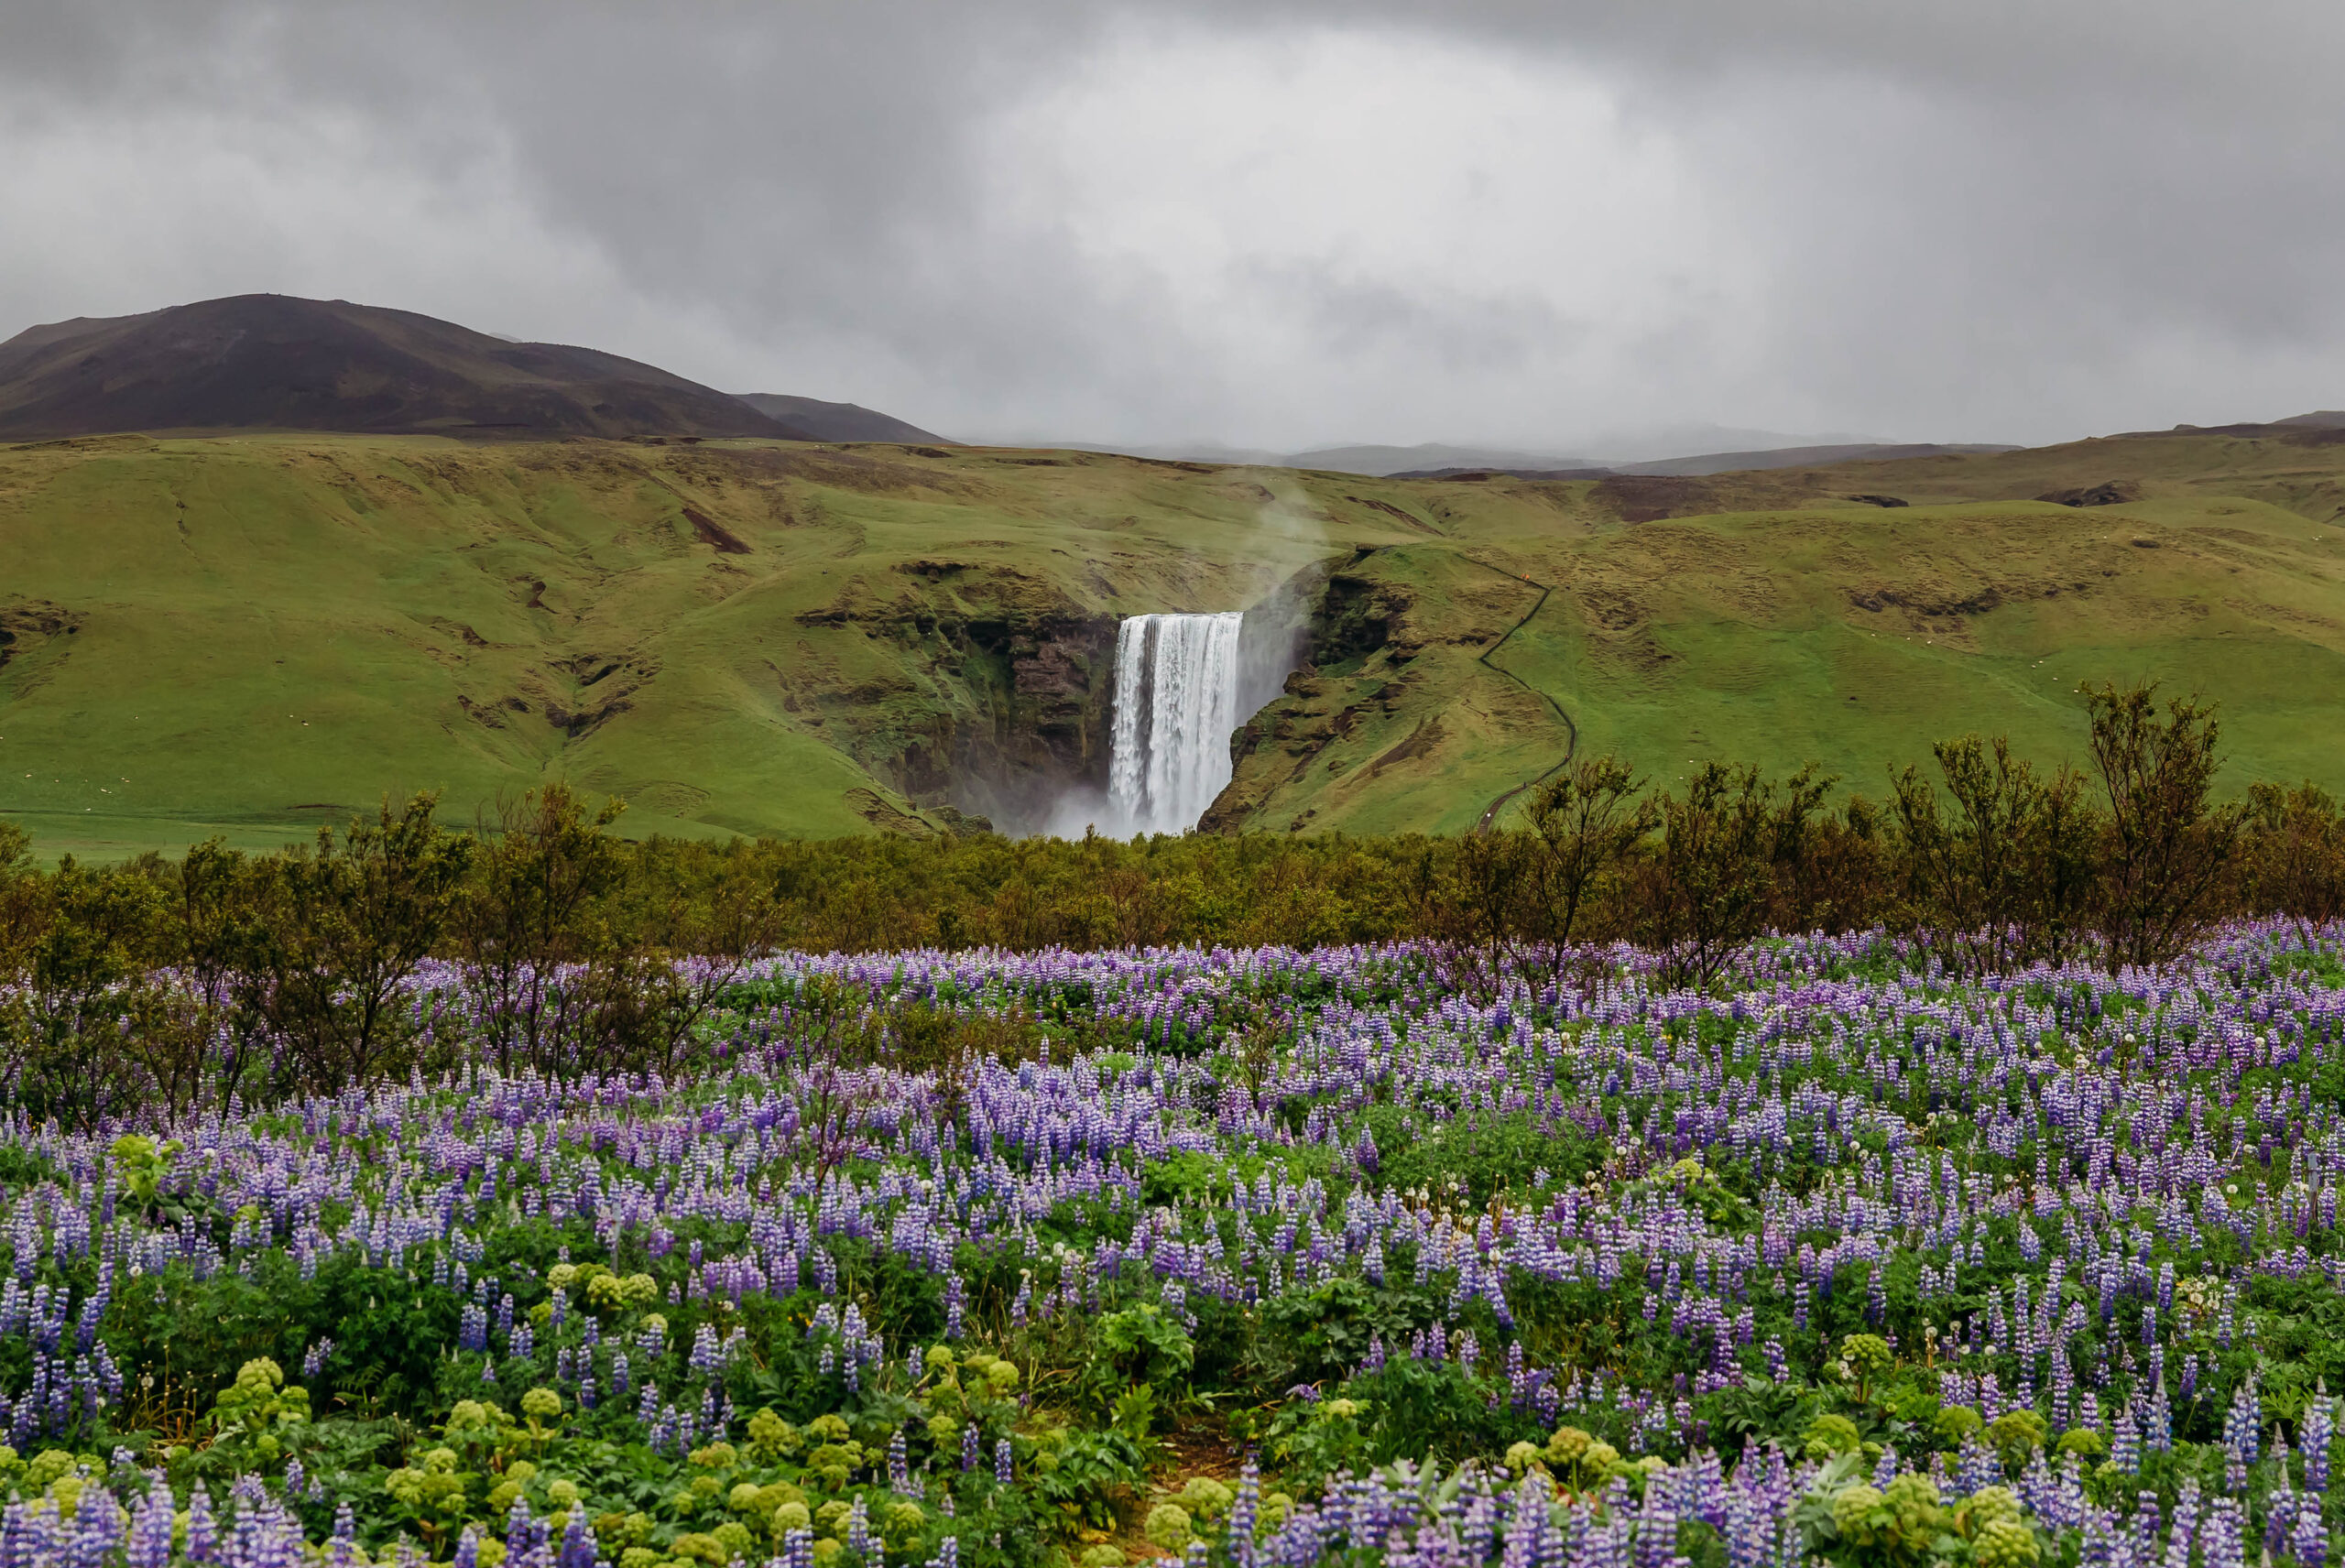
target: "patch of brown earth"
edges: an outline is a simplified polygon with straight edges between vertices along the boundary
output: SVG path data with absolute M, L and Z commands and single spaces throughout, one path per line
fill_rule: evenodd
M 1651 522 L 1672 517 L 1703 515 L 1723 509 L 1716 487 L 1696 479 L 1672 476 L 1618 475 L 1598 482 L 1589 492 L 1589 501 L 1619 517 L 1625 523 Z
M 752 546 L 695 507 L 688 505 L 682 508 L 682 517 L 692 527 L 696 539 L 713 548 L 720 554 L 744 555 L 752 553 Z
M 2055 491 L 2037 495 L 2038 500 L 2077 508 L 2110 506 L 2140 500 L 2143 495 L 2140 485 L 2132 481 L 2112 480 L 2097 485 Z

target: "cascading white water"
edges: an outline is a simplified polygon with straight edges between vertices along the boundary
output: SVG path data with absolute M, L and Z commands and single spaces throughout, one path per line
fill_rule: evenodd
M 1238 659 L 1242 613 L 1150 614 L 1122 620 L 1118 631 L 1109 797 L 1123 831 L 1132 833 L 1183 833 L 1194 826 L 1232 777 L 1229 738 L 1240 723 Z

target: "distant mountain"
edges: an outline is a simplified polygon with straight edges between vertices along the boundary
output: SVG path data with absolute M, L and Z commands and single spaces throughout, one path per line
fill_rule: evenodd
M 1599 480 L 1618 476 L 1621 471 L 1611 467 L 1593 466 L 1548 469 L 1505 466 L 1461 465 L 1434 469 L 1413 470 L 1379 476 L 1404 480 L 1486 479 L 1499 477 L 1542 481 Z
M 1437 469 L 1410 471 L 1389 476 L 1402 478 L 1453 478 L 1470 472 L 1529 479 L 1586 479 L 1621 475 L 1693 477 L 1732 473 L 1814 466 L 1853 461 L 1886 461 L 1954 454 L 1984 454 L 2023 450 L 2014 446 L 1992 444 L 1916 444 L 1856 443 L 1700 454 L 1648 463 L 1590 465 L 1559 468 L 1483 465 L 1456 465 Z
M 800 426 L 652 365 L 585 348 L 509 341 L 413 312 L 274 295 L 246 295 L 111 319 L 82 318 L 28 329 L 0 345 L 0 441 L 118 432 L 253 429 L 534 437 L 671 435 L 816 440 Z
M 1572 442 L 1575 450 L 1603 454 L 1602 461 L 1617 466 L 1676 459 L 1698 454 L 1782 450 L 1807 446 L 1893 445 L 1895 438 L 1871 432 L 1794 432 L 1704 423 L 1622 430 L 1580 436 Z
M 1409 447 L 1366 445 L 1314 450 L 1292 454 L 1283 459 L 1282 465 L 1301 469 L 1382 475 L 1439 468 L 1466 468 L 1562 470 L 1599 466 L 1595 460 L 1581 457 L 1526 453 L 1522 452 L 1424 443 Z
M 990 443 L 1053 450 L 1100 452 L 1156 461 L 1185 462 L 1220 465 L 1268 467 L 1292 466 L 1287 455 L 1264 449 L 1233 447 L 1212 440 L 1145 444 L 1081 441 L 1052 439 Z
M 1732 461 L 1729 467 L 1785 466 L 1841 460 L 1835 456 L 1790 457 L 1782 464 L 1741 462 L 1746 458 L 1772 452 L 1833 452 L 1856 456 L 1870 448 L 1894 446 L 1881 438 L 1849 434 L 1795 435 L 1740 427 L 1689 425 L 1664 429 L 1625 430 L 1575 441 L 1570 455 L 1433 443 L 1406 447 L 1366 445 L 1323 449 L 1292 454 L 1279 461 L 1285 466 L 1391 476 L 1421 475 L 1429 472 L 1469 470 L 1554 474 L 1605 469 L 1617 473 L 1694 474 L 1725 470 L 1666 465 Z M 1898 447 L 1895 454 L 1909 455 L 1944 449 Z
M 2331 432 L 2345 432 L 2345 410 L 2319 410 L 2267 421 L 2255 421 L 2210 426 L 2177 424 L 2165 430 L 2139 430 L 2121 432 L 2107 439 L 2119 440 L 2157 439 L 2176 434 L 2188 434 L 2248 438 L 2274 438 L 2299 443 L 2308 441 L 2319 445 L 2330 444 L 2345 436 Z
M 851 403 L 829 402 L 805 397 L 774 394 L 751 393 L 736 395 L 737 399 L 760 412 L 808 432 L 811 439 L 831 442 L 882 442 L 906 444 L 952 445 L 956 444 L 902 420 Z
M 1042 444 L 1074 450 L 1109 451 L 1135 456 L 1397 477 L 1446 476 L 1464 472 L 1492 472 L 1532 477 L 1586 476 L 1592 473 L 1697 474 L 1743 468 L 1803 465 L 1869 455 L 1888 457 L 2010 450 L 2001 446 L 1953 447 L 1906 445 L 1845 436 L 1799 438 L 1726 427 L 1695 426 L 1674 430 L 1629 432 L 1587 443 L 1583 451 L 1609 452 L 1609 458 L 1430 442 L 1408 446 L 1364 444 L 1284 453 L 1229 447 L 1208 441 L 1145 446 L 1054 441 Z M 1726 447 L 1722 442 L 1738 438 L 1773 440 L 1775 445 Z
M 1700 476 L 1725 473 L 1819 465 L 1852 461 L 1887 461 L 1952 454 L 1996 453 L 2022 449 L 2010 444 L 1904 444 L 1867 442 L 1833 445 L 1799 446 L 1756 451 L 1715 452 L 1652 462 L 1611 465 L 1616 473 L 1642 475 Z

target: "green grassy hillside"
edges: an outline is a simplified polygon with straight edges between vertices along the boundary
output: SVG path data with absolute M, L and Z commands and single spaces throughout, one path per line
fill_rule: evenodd
M 1572 746 L 1618 750 L 1662 779 L 1713 756 L 1787 768 L 1812 757 L 1874 793 L 1886 766 L 1965 728 L 2007 732 L 2037 754 L 2073 755 L 2081 737 L 2078 681 L 2156 676 L 2222 701 L 2236 776 L 2345 781 L 2337 723 L 2345 660 L 2345 444 L 2181 434 L 2011 453 L 1642 483 L 1406 482 L 1162 463 L 1095 454 L 745 442 L 473 444 L 427 438 L 89 439 L 0 450 L 0 812 L 30 827 L 45 854 L 176 847 L 215 832 L 249 845 L 282 842 L 398 789 L 440 788 L 459 817 L 548 777 L 627 797 L 636 833 L 939 831 L 946 802 L 1011 818 L 1053 779 L 1097 772 L 1115 618 L 1140 611 L 1244 606 L 1307 567 L 1333 573 L 1316 668 L 1249 725 L 1238 778 L 1212 824 L 1282 831 L 1463 829 Z M 2115 482 L 2132 500 L 2076 509 L 2026 497 Z M 1855 493 L 1902 496 L 1896 510 L 1847 500 Z
M 472 446 L 440 440 L 286 438 L 180 441 L 115 437 L 0 451 L 0 623 L 14 635 L 0 670 L 0 812 L 29 824 L 49 851 L 175 844 L 217 831 L 240 843 L 274 843 L 401 789 L 438 788 L 461 815 L 550 776 L 628 798 L 635 832 L 833 833 L 906 822 L 909 802 L 871 770 L 954 727 L 984 738 L 1049 721 L 1050 675 L 1019 637 L 1127 613 L 1249 602 L 1321 550 L 1282 533 L 1260 485 L 1118 460 L 965 453 L 931 459 L 897 450 L 571 444 Z
M 1413 567 L 1378 551 L 1347 568 L 1410 606 L 1404 645 L 1325 670 L 1254 720 L 1222 825 L 1469 828 L 1521 777 L 1466 736 L 1408 756 L 1405 768 L 1453 786 L 1437 805 L 1362 779 L 1416 716 L 1450 727 L 1511 702 L 1490 665 L 1559 703 L 1569 724 L 1514 694 L 1504 728 L 1532 745 L 1618 752 L 1666 783 L 1700 760 L 1753 761 L 1776 769 L 1816 759 L 1851 788 L 1880 796 L 1891 765 L 1925 758 L 1930 740 L 1968 731 L 2009 734 L 2025 753 L 2082 761 L 2081 682 L 2155 679 L 2222 702 L 2234 786 L 2260 777 L 2345 787 L 2345 447 L 2326 431 L 2291 439 L 2185 435 L 2087 441 L 2063 448 L 1682 480 L 1543 483 L 1499 479 L 1393 486 L 1459 552 L 1554 590 L 1476 671 L 1410 656 L 1412 641 L 1437 650 L 1489 629 L 1440 595 L 1417 593 Z M 2078 507 L 2019 497 L 2113 485 L 2133 500 Z M 1907 501 L 1894 508 L 1849 499 L 1859 494 Z

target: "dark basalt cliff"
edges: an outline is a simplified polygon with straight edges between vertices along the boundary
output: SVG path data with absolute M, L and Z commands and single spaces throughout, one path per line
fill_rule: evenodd
M 843 671 L 814 670 L 786 686 L 784 705 L 832 735 L 876 777 L 923 809 L 945 808 L 1010 832 L 1039 823 L 1052 801 L 1071 787 L 1107 788 L 1117 617 L 1079 604 L 1058 585 L 999 562 L 927 558 L 901 563 L 882 582 L 859 577 L 829 605 L 799 616 L 808 626 L 860 628 L 876 668 L 865 680 L 842 679 Z
M 941 714 L 929 734 L 910 736 L 893 755 L 873 758 L 875 768 L 912 800 L 987 816 L 998 828 L 1014 829 L 1035 823 L 1054 796 L 1074 786 L 1105 791 L 1110 757 L 1116 617 L 1052 615 L 1027 621 L 942 622 L 917 636 L 913 647 L 929 654 L 933 668 L 952 670 L 965 700 Z

